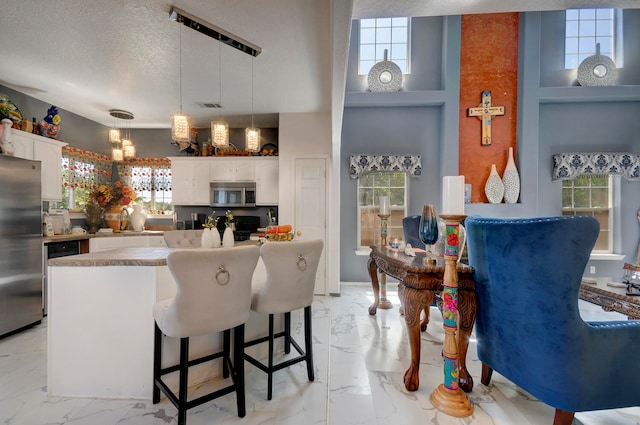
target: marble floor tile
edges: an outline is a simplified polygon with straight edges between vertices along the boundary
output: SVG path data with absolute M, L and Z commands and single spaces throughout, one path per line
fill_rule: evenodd
M 477 358 L 475 342 L 472 336 L 466 365 L 476 383 L 468 396 L 475 412 L 468 418 L 452 418 L 437 410 L 430 402 L 431 391 L 443 381 L 441 353 L 443 341 L 442 320 L 437 309 L 432 308 L 430 325 L 421 335 L 420 388 L 410 393 L 404 388 L 403 375 L 409 363 L 410 354 L 404 318 L 399 315 L 397 292 L 391 284 L 388 295 L 394 307 L 389 310 L 379 310 L 375 316 L 368 315 L 368 307 L 374 301 L 371 286 L 344 284 L 339 297 L 316 297 L 313 307 L 313 337 L 315 382 L 308 382 L 305 364 L 298 364 L 274 374 L 274 397 L 267 401 L 267 375 L 245 362 L 247 415 L 243 418 L 237 417 L 235 394 L 230 394 L 190 410 L 186 419 L 189 425 L 229 424 L 292 425 L 358 425 L 417 424 L 446 425 L 552 425 L 554 409 L 542 403 L 495 372 L 490 387 L 480 384 L 480 363 Z M 46 319 L 42 324 L 15 335 L 0 340 L 0 425 L 176 425 L 177 411 L 165 398 L 155 405 L 149 400 L 116 400 L 58 397 L 48 397 L 46 391 Z M 640 407 L 624 409 L 577 413 L 574 425 L 640 425 Z M 627 320 L 620 314 L 603 312 L 600 307 L 580 301 L 581 316 L 586 320 Z M 292 331 L 301 345 L 303 341 L 302 314 L 293 317 Z M 263 359 L 267 356 L 264 347 L 251 347 L 252 352 Z M 214 381 L 203 384 L 202 391 L 222 383 Z

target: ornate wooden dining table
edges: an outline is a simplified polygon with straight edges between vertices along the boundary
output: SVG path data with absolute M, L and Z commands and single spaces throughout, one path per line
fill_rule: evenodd
M 443 259 L 438 259 L 436 263 L 431 265 L 423 264 L 425 253 L 417 252 L 415 258 L 387 247 L 372 245 L 368 267 L 374 294 L 374 304 L 369 307 L 369 315 L 375 315 L 380 301 L 378 275 L 378 271 L 399 280 L 398 293 L 401 304 L 400 313 L 404 315 L 407 326 L 411 353 L 411 363 L 404 375 L 405 388 L 409 391 L 416 391 L 419 386 L 419 372 L 421 343 L 420 330 L 425 331 L 429 320 L 429 309 L 437 295 L 442 294 L 445 264 Z M 457 336 L 459 387 L 469 393 L 473 387 L 473 380 L 466 368 L 466 358 L 469 342 L 476 316 L 477 303 L 473 268 L 458 261 L 457 267 L 458 279 L 458 329 Z M 424 310 L 424 319 L 421 323 L 421 314 Z

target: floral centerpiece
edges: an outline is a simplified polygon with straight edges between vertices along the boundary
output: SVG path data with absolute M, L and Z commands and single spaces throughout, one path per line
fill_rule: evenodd
M 120 180 L 111 185 L 99 185 L 89 196 L 90 201 L 97 203 L 101 207 L 107 209 L 111 207 L 122 206 L 128 205 L 137 198 L 136 194 L 124 181 Z

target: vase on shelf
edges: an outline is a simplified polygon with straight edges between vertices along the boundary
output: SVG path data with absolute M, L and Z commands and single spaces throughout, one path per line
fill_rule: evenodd
M 123 230 L 127 227 L 129 217 L 128 212 L 124 207 L 126 206 L 118 205 L 108 207 L 105 211 L 104 218 L 105 224 L 115 232 L 119 232 Z
M 497 172 L 495 164 L 492 164 L 490 174 L 485 184 L 485 194 L 489 202 L 493 204 L 501 203 L 504 195 L 504 185 L 500 177 Z
M 97 232 L 100 227 L 102 223 L 102 208 L 98 204 L 92 203 L 88 203 L 85 208 L 87 231 L 92 234 Z
M 508 151 L 508 160 L 507 165 L 503 174 L 502 180 L 504 188 L 504 199 L 505 203 L 516 203 L 518 199 L 520 191 L 520 180 L 518 171 L 515 165 L 513 154 L 513 149 L 511 146 Z
M 130 218 L 131 224 L 133 230 L 139 232 L 144 231 L 144 226 L 146 221 L 147 215 L 142 209 L 142 205 L 134 204 L 132 208 L 133 208 L 133 212 L 130 214 Z
M 208 248 L 212 248 L 213 246 L 213 235 L 214 231 L 211 230 L 213 229 L 207 228 L 205 227 L 201 235 L 201 248 L 207 249 Z
M 233 247 L 234 245 L 234 236 L 232 228 L 229 226 L 227 226 L 224 231 L 222 239 L 222 246 L 225 247 Z

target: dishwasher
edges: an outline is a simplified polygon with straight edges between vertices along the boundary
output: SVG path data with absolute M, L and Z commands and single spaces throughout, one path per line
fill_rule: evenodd
M 66 256 L 77 255 L 81 253 L 80 245 L 80 241 L 76 240 L 70 241 L 48 242 L 43 245 L 43 315 L 47 316 L 48 312 L 47 308 L 48 286 L 48 259 L 57 258 Z

